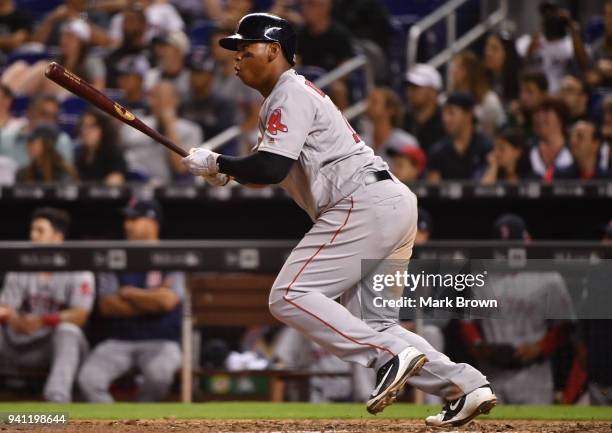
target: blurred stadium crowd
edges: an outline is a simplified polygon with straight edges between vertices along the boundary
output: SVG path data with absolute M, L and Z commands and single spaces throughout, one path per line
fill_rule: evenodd
M 612 96 L 607 96 L 612 77 L 612 5 L 608 1 L 603 9 L 603 34 L 587 44 L 578 25 L 566 11 L 546 1 L 540 6 L 541 26 L 531 34 L 514 36 L 506 30 L 492 32 L 472 49 L 454 55 L 446 84 L 437 70 L 422 64 L 401 72 L 401 82 L 389 71 L 402 55 L 395 42 L 402 37 L 384 3 L 378 0 L 343 1 L 321 0 L 249 0 L 101 1 L 67 0 L 50 11 L 53 2 L 30 2 L 28 11 L 13 0 L 1 0 L 0 4 L 2 80 L 0 102 L 2 183 L 96 181 L 115 185 L 127 180 L 161 183 L 193 181 L 177 157 L 139 132 L 103 116 L 44 77 L 43 72 L 49 60 L 56 60 L 120 101 L 126 107 L 185 148 L 191 148 L 235 125 L 240 125 L 242 136 L 224 149 L 226 153 L 247 153 L 255 140 L 260 95 L 242 85 L 233 73 L 233 53 L 218 47 L 217 40 L 231 32 L 241 15 L 256 10 L 268 10 L 290 19 L 298 29 L 298 70 L 314 80 L 359 53 L 365 53 L 376 70 L 377 87 L 366 96 L 368 110 L 356 123 L 366 142 L 392 165 L 392 170 L 404 181 L 472 180 L 486 184 L 501 181 L 610 178 L 609 140 L 612 135 Z M 349 77 L 331 84 L 327 89 L 339 107 L 345 108 L 362 94 L 356 88 L 364 83 Z
M 219 48 L 217 41 L 232 32 L 240 17 L 251 11 L 270 11 L 289 19 L 298 29 L 298 70 L 314 80 L 362 52 L 376 65 L 376 87 L 366 95 L 360 92 L 363 82 L 349 78 L 335 82 L 326 89 L 341 109 L 366 96 L 367 109 L 354 126 L 403 182 L 468 180 L 487 185 L 501 182 L 609 179 L 611 175 L 612 111 L 612 1 L 604 2 L 602 33 L 587 40 L 570 14 L 547 1 L 540 5 L 541 27 L 526 35 L 514 35 L 501 28 L 452 59 L 447 81 L 436 69 L 421 63 L 395 77 L 390 65 L 403 56 L 394 39 L 406 40 L 395 26 L 389 3 L 378 0 L 111 0 L 28 1 L 28 10 L 14 0 L 0 0 L 0 183 L 99 182 L 116 186 L 128 181 L 158 184 L 195 181 L 176 156 L 144 135 L 94 110 L 42 76 L 48 61 L 54 59 L 103 90 L 157 130 L 188 150 L 237 124 L 242 134 L 222 151 L 236 154 L 248 152 L 255 140 L 261 96 L 244 86 L 233 74 L 233 53 Z M 166 399 L 180 364 L 180 329 L 183 275 L 152 272 L 99 275 L 83 272 L 68 275 L 11 273 L 6 276 L 0 302 L 2 360 L 24 365 L 52 365 L 42 394 L 50 401 L 71 401 L 74 382 L 84 400 L 110 402 L 112 381 L 137 366 L 140 373 L 140 400 Z M 575 331 L 568 322 L 554 325 L 539 320 L 526 335 L 524 329 L 500 330 L 493 324 L 460 323 L 455 337 L 468 360 L 491 366 L 486 372 L 496 383 L 499 398 L 510 403 L 574 402 L 585 388 L 587 370 L 592 382 L 591 403 L 610 404 L 612 382 L 609 371 L 612 351 L 602 343 L 609 338 L 607 323 L 591 323 L 580 343 L 571 339 Z M 352 369 L 286 329 L 259 328 L 248 330 L 237 347 L 251 355 L 228 354 L 228 346 L 214 338 L 202 351 L 204 365 L 242 369 L 263 362 L 265 366 L 346 370 L 359 380 L 311 378 L 312 401 L 362 399 L 370 392 L 373 378 Z M 158 239 L 162 211 L 154 201 L 132 201 L 124 211 L 127 240 L 149 241 Z M 70 220 L 62 210 L 40 208 L 32 217 L 31 239 L 36 242 L 63 242 Z M 528 230 L 519 216 L 507 215 L 494 224 L 499 239 L 529 240 Z M 444 351 L 443 323 L 426 324 L 427 340 Z M 432 227 L 432 216 L 422 210 L 419 222 L 419 242 L 426 242 Z M 548 297 L 566 297 L 563 282 L 554 279 L 545 283 Z M 520 287 L 542 285 L 542 279 L 525 278 Z M 84 332 L 84 326 L 103 319 L 106 326 Z M 560 348 L 569 348 L 571 356 L 555 359 Z M 93 345 L 88 354 L 85 334 Z M 604 235 L 612 239 L 611 224 Z

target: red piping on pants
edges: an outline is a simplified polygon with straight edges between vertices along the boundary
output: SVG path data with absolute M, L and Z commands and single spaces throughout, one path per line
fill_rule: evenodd
M 386 352 L 394 356 L 396 355 L 387 348 L 369 343 L 363 343 L 345 334 L 315 314 L 300 306 L 288 298 L 287 296 L 292 286 L 307 266 L 321 251 L 327 244 L 322 244 L 317 250 L 306 262 L 294 277 L 288 286 L 285 295 L 283 299 L 290 304 L 314 318 L 346 339 L 356 344 L 364 346 L 369 346 Z M 351 196 L 351 206 L 344 222 L 338 230 L 336 231 L 329 244 L 333 243 L 336 238 L 347 224 L 351 215 L 354 205 L 354 200 Z

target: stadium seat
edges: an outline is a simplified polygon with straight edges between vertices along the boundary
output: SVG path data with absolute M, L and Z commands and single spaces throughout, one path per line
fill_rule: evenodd
M 305 77 L 312 82 L 313 82 L 325 75 L 326 71 L 320 67 L 314 66 L 298 66 L 296 69 L 297 72 Z
M 41 60 L 45 60 L 50 58 L 50 54 L 46 51 L 40 52 L 18 51 L 12 53 L 8 55 L 7 61 L 7 65 L 11 64 L 18 61 L 24 61 L 29 64 L 33 64 Z
M 255 0 L 255 3 L 254 10 L 260 12 L 264 12 L 270 10 L 273 4 L 273 0 Z
M 213 21 L 198 21 L 193 24 L 189 32 L 190 39 L 193 46 L 208 46 L 211 33 L 215 29 L 216 25 Z
M 445 2 L 445 0 L 415 0 L 411 1 L 399 0 L 384 0 L 385 5 L 390 14 L 394 16 L 409 15 L 416 15 L 420 17 L 424 17 L 432 12 Z
M 27 11 L 32 18 L 36 22 L 41 21 L 47 13 L 54 9 L 63 3 L 61 0 L 16 0 L 16 5 L 19 10 Z
M 584 33 L 585 43 L 591 44 L 601 37 L 604 33 L 604 22 L 603 17 L 599 16 L 594 16 L 589 19 L 585 27 Z
M 80 98 L 76 97 L 69 97 L 63 101 L 60 106 L 60 127 L 73 138 L 76 134 L 76 125 L 80 116 L 88 106 L 87 102 Z
M 29 102 L 30 98 L 27 96 L 15 96 L 11 108 L 14 117 L 21 117 L 25 116 Z

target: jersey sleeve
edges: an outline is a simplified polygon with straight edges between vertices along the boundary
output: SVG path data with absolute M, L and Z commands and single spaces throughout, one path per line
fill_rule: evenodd
M 555 272 L 547 276 L 546 286 L 545 305 L 546 308 L 545 317 L 553 320 L 554 323 L 565 321 L 574 321 L 576 318 L 572 300 L 563 277 L 559 273 Z
M 277 96 L 272 95 L 273 98 L 268 105 L 269 109 L 266 114 L 263 135 L 256 150 L 273 153 L 296 160 L 298 159 L 308 135 L 311 130 L 316 114 L 316 106 L 306 90 L 299 89 L 292 85 L 282 93 Z
M 72 282 L 70 301 L 69 308 L 80 308 L 88 310 L 92 309 L 95 296 L 95 282 L 93 273 L 89 272 L 82 272 L 78 273 L 75 273 Z
M 119 280 L 116 274 L 111 272 L 102 272 L 97 274 L 97 290 L 99 298 L 115 295 L 119 290 Z
M 21 287 L 19 280 L 19 274 L 11 272 L 6 275 L 4 285 L 2 290 L 0 293 L 0 304 L 7 306 L 15 310 L 19 310 L 23 303 L 25 292 L 25 287 Z
M 185 285 L 185 277 L 184 273 L 180 272 L 172 272 L 167 274 L 165 279 L 168 284 L 170 289 L 176 294 L 179 299 L 184 299 Z

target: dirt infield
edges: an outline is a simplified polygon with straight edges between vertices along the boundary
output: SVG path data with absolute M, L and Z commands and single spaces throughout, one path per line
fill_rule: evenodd
M 454 431 L 491 433 L 495 432 L 528 433 L 538 433 L 551 432 L 559 433 L 582 432 L 612 432 L 612 422 L 570 421 L 542 421 L 492 420 L 476 421 L 465 427 L 441 429 L 425 427 L 423 420 L 273 420 L 181 420 L 166 419 L 160 420 L 125 421 L 71 421 L 69 426 L 36 428 L 28 427 L 19 428 L 0 426 L 0 432 L 12 432 L 35 431 L 43 433 L 74 433 L 78 432 L 97 433 L 167 433 L 171 432 L 184 433 L 378 433 L 386 432 L 405 433 L 440 433 Z

